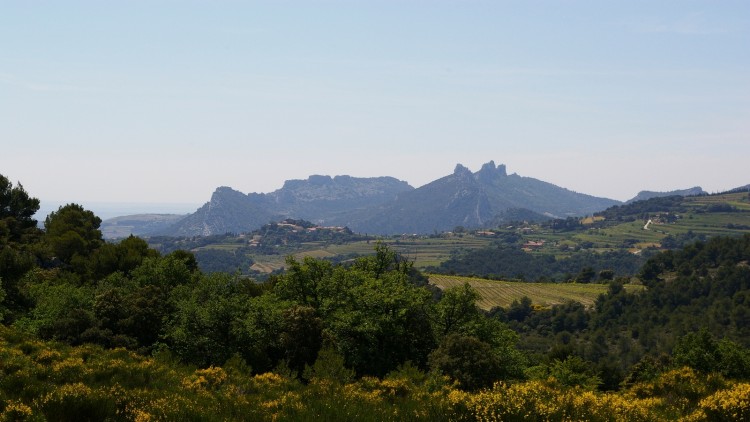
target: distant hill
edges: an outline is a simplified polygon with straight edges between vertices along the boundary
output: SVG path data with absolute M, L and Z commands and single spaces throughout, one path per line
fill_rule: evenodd
M 112 239 L 123 238 L 131 235 L 140 236 L 148 236 L 165 230 L 187 217 L 187 215 L 171 214 L 138 214 L 111 218 L 103 221 L 100 227 L 100 229 L 105 239 Z
M 159 233 L 174 236 L 207 236 L 232 232 L 238 233 L 252 230 L 268 222 L 279 218 L 260 201 L 251 195 L 246 195 L 228 187 L 220 187 L 215 190 L 210 200 L 195 212 L 173 226 Z
M 750 184 L 746 184 L 748 185 L 741 186 L 733 189 L 727 192 L 750 192 Z
M 536 215 L 551 217 L 583 216 L 617 205 L 619 201 L 577 193 L 537 179 L 507 174 L 505 165 L 496 166 L 491 160 L 475 173 L 458 163 L 453 173 L 412 191 L 404 192 L 394 201 L 368 211 L 368 215 L 361 215 L 361 222 L 354 219 L 347 224 L 355 231 L 381 234 L 404 233 L 427 233 L 450 230 L 459 225 L 467 228 L 484 227 L 503 220 L 509 209 L 523 209 Z
M 415 189 L 407 183 L 391 177 L 361 178 L 346 176 L 326 176 L 314 175 L 305 180 L 287 180 L 282 188 L 270 193 L 255 193 L 245 194 L 227 187 L 220 187 L 213 194 L 210 201 L 186 218 L 160 234 L 177 236 L 210 235 L 216 234 L 250 232 L 271 221 L 276 221 L 286 218 L 299 218 L 311 221 L 317 224 L 335 224 L 343 219 L 341 215 L 371 208 L 393 200 L 398 194 Z
M 701 187 L 697 186 L 687 189 L 670 191 L 666 192 L 644 191 L 639 192 L 635 197 L 625 202 L 627 204 L 659 197 L 680 196 L 684 197 L 689 196 L 704 195 L 709 193 L 704 191 Z
M 186 236 L 249 232 L 269 222 L 289 218 L 303 219 L 324 225 L 346 226 L 359 233 L 383 234 L 406 233 L 427 233 L 450 230 L 457 226 L 472 228 L 491 226 L 518 219 L 539 221 L 548 218 L 588 215 L 620 203 L 614 200 L 577 193 L 540 180 L 506 173 L 505 165 L 496 166 L 491 160 L 475 173 L 458 163 L 452 174 L 415 189 L 403 181 L 390 177 L 364 178 L 313 175 L 304 180 L 289 180 L 279 189 L 273 192 L 244 194 L 228 187 L 220 187 L 213 194 L 210 201 L 195 212 L 159 234 L 177 236 Z

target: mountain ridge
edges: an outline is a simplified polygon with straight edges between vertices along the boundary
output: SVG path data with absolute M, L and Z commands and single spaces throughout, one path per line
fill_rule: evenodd
M 361 222 L 353 222 L 349 227 L 356 231 L 381 234 L 396 233 L 426 233 L 449 230 L 457 226 L 482 227 L 488 223 L 498 221 L 496 217 L 511 209 L 523 209 L 546 216 L 562 218 L 575 215 L 587 215 L 621 203 L 613 199 L 601 198 L 579 193 L 536 179 L 515 174 L 508 175 L 505 164 L 497 165 L 491 160 L 474 173 L 461 164 L 457 164 L 452 174 L 445 176 L 412 191 L 400 195 L 393 203 Z
M 450 230 L 456 226 L 481 227 L 503 221 L 506 216 L 519 214 L 506 212 L 511 209 L 522 210 L 527 214 L 560 217 L 590 214 L 621 202 L 582 194 L 536 179 L 507 173 L 506 165 L 488 161 L 476 173 L 459 163 L 451 173 L 416 189 L 406 182 L 387 176 L 368 178 L 359 178 L 345 175 L 339 176 L 313 175 L 305 179 L 287 180 L 281 188 L 269 193 L 253 193 L 245 194 L 225 186 L 217 188 L 210 201 L 163 233 L 167 235 L 188 236 L 246 232 L 251 231 L 270 221 L 286 218 L 299 218 L 326 225 L 346 226 L 356 231 L 377 234 L 408 233 L 427 233 Z
M 661 192 L 657 191 L 651 191 L 645 190 L 641 191 L 634 197 L 624 202 L 627 204 L 643 200 L 646 200 L 657 197 L 678 196 L 691 196 L 704 195 L 709 193 L 705 191 L 699 186 L 696 186 L 692 188 Z
M 269 222 L 287 218 L 300 218 L 320 223 L 326 223 L 340 213 L 370 207 L 393 198 L 397 193 L 413 189 L 408 183 L 388 176 L 368 178 L 359 178 L 348 176 L 329 176 L 313 175 L 303 180 L 297 179 L 287 180 L 282 188 L 269 193 L 252 193 L 246 194 L 225 186 L 217 188 L 213 193 L 211 199 L 195 212 L 160 234 L 176 236 L 187 236 L 221 234 L 228 232 L 238 233 L 251 231 Z
M 227 186 L 220 186 L 212 194 L 211 199 L 193 213 L 176 220 L 169 227 L 149 227 L 147 232 L 134 234 L 178 236 L 203 236 L 217 234 L 250 232 L 269 222 L 290 218 L 304 219 L 322 225 L 348 227 L 356 232 L 375 234 L 429 233 L 449 231 L 458 226 L 469 228 L 495 227 L 519 218 L 538 221 L 545 219 L 591 215 L 615 205 L 627 204 L 640 199 L 676 195 L 705 195 L 701 187 L 665 192 L 641 191 L 636 197 L 626 202 L 579 193 L 541 180 L 508 172 L 504 164 L 496 165 L 492 159 L 475 172 L 460 163 L 456 164 L 452 173 L 416 188 L 401 180 L 388 176 L 361 178 L 345 175 L 332 176 L 315 174 L 305 179 L 287 179 L 281 188 L 268 193 L 243 193 Z

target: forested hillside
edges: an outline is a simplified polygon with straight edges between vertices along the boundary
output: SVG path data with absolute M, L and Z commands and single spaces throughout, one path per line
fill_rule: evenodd
M 439 291 L 409 261 L 382 243 L 374 245 L 373 253 L 341 265 L 315 258 L 287 259 L 286 271 L 261 284 L 237 273 L 203 273 L 191 253 L 178 249 L 163 255 L 135 236 L 113 244 L 102 241 L 99 218 L 79 205 L 69 203 L 48 216 L 41 230 L 33 219 L 39 201 L 0 175 L 0 316 L 0 414 L 7 420 L 659 420 L 741 420 L 750 415 L 750 360 L 747 312 L 750 295 L 750 235 L 739 238 L 720 237 L 676 251 L 656 254 L 639 270 L 645 289 L 628 293 L 616 279 L 590 310 L 575 302 L 544 308 L 526 299 L 486 312 L 477 307 L 478 294 L 467 284 Z

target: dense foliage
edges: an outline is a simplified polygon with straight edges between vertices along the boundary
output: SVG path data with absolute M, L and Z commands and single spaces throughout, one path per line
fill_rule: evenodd
M 468 274 L 480 276 L 485 278 L 554 281 L 573 281 L 586 282 L 595 281 L 593 276 L 581 277 L 590 272 L 595 276 L 605 270 L 611 271 L 613 276 L 627 276 L 636 274 L 644 261 L 642 257 L 623 251 L 616 251 L 599 253 L 587 251 L 581 251 L 574 253 L 568 258 L 556 258 L 552 255 L 528 254 L 517 247 L 500 244 L 494 247 L 471 250 L 457 255 L 442 263 L 439 267 L 434 269 L 437 273 Z
M 337 355 L 324 350 L 309 371 L 308 381 L 303 383 L 281 371 L 253 374 L 240 359 L 231 358 L 222 366 L 198 368 L 177 364 L 165 352 L 149 358 L 123 349 L 106 350 L 92 345 L 72 347 L 52 342 L 44 342 L 0 326 L 0 419 L 12 421 L 100 421 L 194 420 L 209 421 L 245 420 L 274 421 L 422 421 L 561 421 L 565 420 L 618 421 L 688 420 L 693 421 L 741 421 L 750 418 L 750 383 L 730 380 L 718 374 L 705 374 L 686 367 L 668 370 L 647 381 L 639 381 L 616 393 L 604 393 L 564 384 L 565 375 L 563 370 L 545 379 L 495 384 L 490 388 L 473 391 L 460 390 L 445 377 L 423 372 L 406 363 L 382 378 L 366 377 L 354 379 Z
M 648 260 L 640 272 L 640 278 L 647 287 L 644 291 L 628 293 L 617 280 L 611 283 L 608 294 L 600 297 L 592 313 L 575 303 L 548 309 L 533 309 L 530 303 L 518 303 L 506 310 L 498 310 L 493 313 L 521 334 L 520 345 L 531 352 L 542 356 L 562 358 L 572 355 L 580 356 L 597 366 L 605 388 L 618 388 L 620 383 L 649 367 L 648 371 L 657 371 L 665 365 L 658 360 L 678 350 L 681 339 L 703 329 L 711 333 L 711 342 L 701 337 L 706 353 L 717 357 L 722 354 L 718 349 L 743 352 L 724 354 L 736 362 L 723 361 L 710 370 L 723 372 L 717 368 L 728 365 L 734 367 L 733 376 L 745 379 L 750 376 L 747 351 L 750 304 L 747 300 L 750 290 L 750 234 L 740 238 L 714 238 L 705 243 L 698 242 L 677 252 L 665 251 Z M 718 343 L 713 337 L 724 339 Z
M 5 325 L 0 328 L 0 414 L 7 420 L 221 420 L 244 419 L 277 420 L 567 420 L 742 419 L 750 409 L 749 303 L 750 293 L 750 237 L 715 239 L 651 257 L 639 271 L 646 290 L 628 294 L 615 279 L 592 311 L 575 302 L 544 309 L 525 299 L 485 314 L 475 305 L 479 295 L 467 284 L 439 292 L 430 288 L 412 264 L 381 243 L 372 254 L 342 265 L 311 258 L 287 260 L 286 271 L 261 284 L 236 272 L 202 272 L 194 255 L 180 249 L 162 255 L 136 236 L 105 244 L 99 230 L 100 219 L 79 205 L 69 203 L 48 216 L 41 231 L 32 217 L 39 202 L 0 177 L 0 311 Z M 581 258 L 585 266 L 575 277 L 614 279 L 615 271 L 607 274 Z M 529 267 L 555 266 L 555 262 L 524 262 Z

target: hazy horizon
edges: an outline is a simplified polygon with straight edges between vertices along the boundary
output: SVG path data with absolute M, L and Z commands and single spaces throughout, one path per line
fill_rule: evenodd
M 97 216 L 103 220 L 123 216 L 141 214 L 189 214 L 195 212 L 203 203 L 160 203 L 138 202 L 90 202 L 84 201 L 80 202 L 72 201 L 48 200 L 40 197 L 40 207 L 35 216 L 38 222 L 43 222 L 46 217 L 50 212 L 57 211 L 59 207 L 71 203 L 75 203 L 82 206 L 86 209 L 92 211 Z
M 77 203 L 87 209 L 94 211 L 100 218 L 104 219 L 126 215 L 146 213 L 161 214 L 185 214 L 192 213 L 202 206 L 211 199 L 209 195 L 194 202 L 155 202 L 133 201 L 81 201 L 43 198 L 38 198 L 41 203 L 37 217 L 45 215 L 52 211 L 56 211 L 60 206 L 72 203 Z M 655 191 L 652 189 L 642 189 L 625 198 L 603 197 L 623 202 L 633 198 L 642 191 Z M 282 188 L 283 184 L 274 189 L 263 192 L 245 192 L 230 186 L 229 187 L 246 194 L 253 193 L 269 193 Z M 738 188 L 745 185 L 738 185 L 721 190 L 713 191 L 705 190 L 710 193 L 716 193 Z M 314 175 L 332 176 L 347 176 L 358 177 L 351 175 L 340 175 L 318 173 Z M 679 190 L 692 188 L 696 186 L 685 186 L 671 190 Z M 425 185 L 415 186 L 407 180 L 403 180 L 413 187 L 418 188 Z M 534 177 L 521 174 L 518 176 L 534 178 Z M 554 181 L 544 180 L 542 181 L 555 184 Z M 666 190 L 655 190 L 659 192 L 669 192 Z M 473 173 L 479 170 L 470 168 Z M 589 192 L 577 192 L 589 195 Z M 515 174 L 509 170 L 508 174 Z M 446 173 L 443 177 L 451 173 Z M 33 192 L 28 192 L 33 196 Z M 385 174 L 380 176 L 389 176 Z M 434 181 L 430 180 L 428 184 Z
M 210 195 L 199 202 L 137 202 L 107 201 L 103 202 L 51 200 L 40 198 L 41 205 L 36 217 L 41 220 L 51 211 L 55 211 L 61 206 L 70 203 L 76 203 L 92 211 L 103 220 L 110 218 L 128 215 L 153 213 L 151 214 L 189 214 L 194 212 L 204 204 L 210 200 Z M 623 202 L 631 199 L 637 195 L 640 191 L 624 199 L 608 197 Z M 745 185 L 739 185 L 722 190 L 723 191 L 738 188 Z M 678 189 L 688 189 L 695 186 L 685 186 Z M 317 174 L 334 177 L 344 175 L 327 175 L 319 173 Z M 708 191 L 710 193 L 717 193 L 722 191 Z M 253 193 L 271 193 L 271 191 Z M 544 182 L 555 183 L 545 179 Z M 480 169 L 469 169 L 474 172 Z M 511 170 L 508 174 L 515 174 Z M 409 184 L 416 188 L 421 187 Z M 254 192 L 241 192 L 247 194 Z M 283 187 L 279 186 L 274 191 Z M 532 176 L 518 175 L 524 177 Z M 587 194 L 587 192 L 578 192 Z
M 74 0 L 67 2 L 5 1 L 0 19 L 0 172 L 38 198 L 75 203 L 205 203 L 217 186 L 229 186 L 244 193 L 275 191 L 288 179 L 304 179 L 313 174 L 396 177 L 418 187 L 451 173 L 458 162 L 475 171 L 490 160 L 507 165 L 508 172 L 543 180 L 577 192 L 627 201 L 642 190 L 667 191 L 698 186 L 713 193 L 750 183 L 746 164 L 750 143 L 750 1 L 521 2 L 511 1 L 365 1 L 137 2 L 117 3 Z

